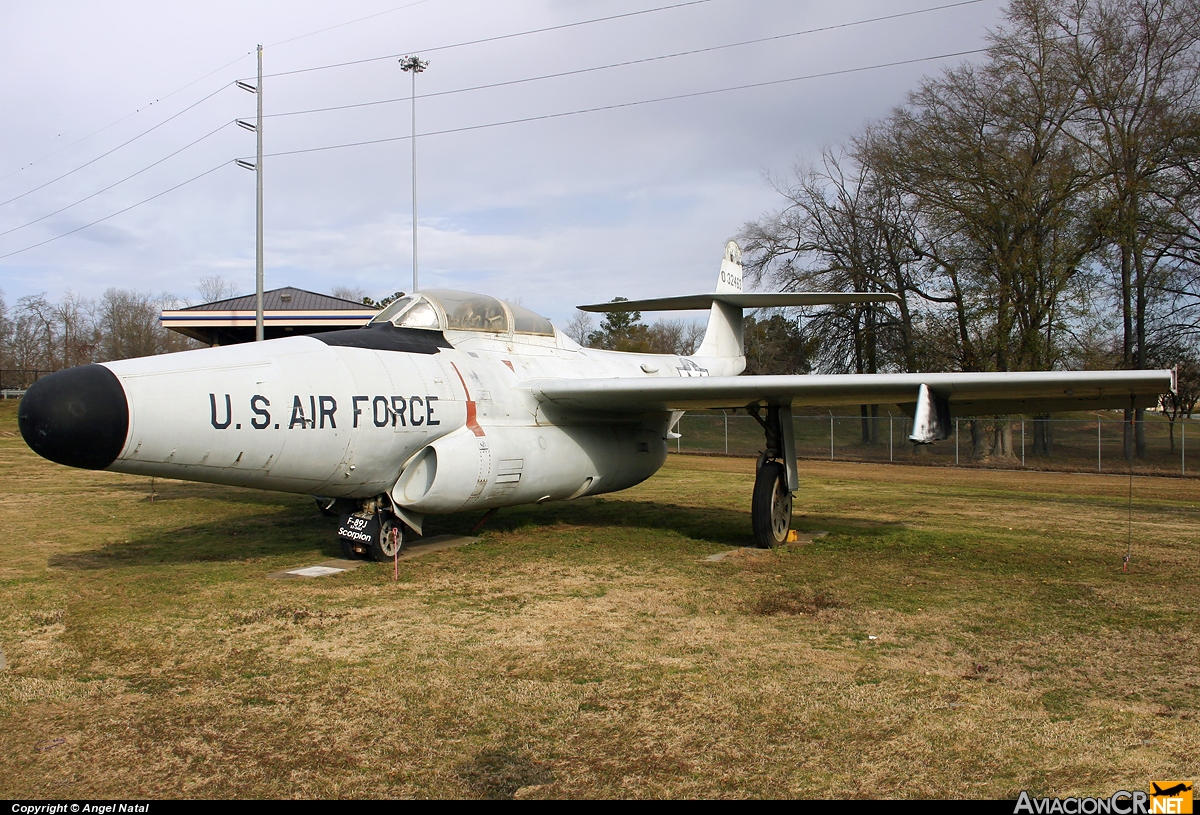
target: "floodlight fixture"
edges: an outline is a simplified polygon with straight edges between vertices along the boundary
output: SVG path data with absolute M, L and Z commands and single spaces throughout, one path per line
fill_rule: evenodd
M 423 72 L 428 66 L 429 62 L 421 59 L 418 56 L 410 55 L 399 60 L 402 71 L 417 73 Z

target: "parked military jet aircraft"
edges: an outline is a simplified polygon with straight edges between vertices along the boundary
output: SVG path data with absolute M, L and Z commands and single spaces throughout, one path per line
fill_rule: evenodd
M 709 319 L 702 345 L 690 356 L 611 352 L 581 347 L 535 312 L 491 297 L 443 289 L 415 293 L 393 302 L 362 328 L 82 366 L 46 376 L 29 389 L 19 408 L 19 428 L 31 449 L 53 461 L 71 466 L 309 494 L 344 512 L 338 535 L 346 555 L 388 559 L 420 530 L 426 515 L 576 498 L 621 490 L 645 480 L 661 467 L 683 411 L 704 408 L 745 409 L 760 422 L 765 436 L 751 502 L 753 539 L 764 548 L 786 540 L 798 481 L 790 411 L 796 405 L 900 403 L 914 418 L 911 442 L 926 443 L 949 437 L 952 416 L 1148 406 L 1173 385 L 1172 371 L 746 376 L 741 319 L 746 308 L 888 301 L 891 295 L 852 293 L 743 293 L 739 248 L 728 243 L 714 293 L 582 306 L 587 311 L 708 309 Z

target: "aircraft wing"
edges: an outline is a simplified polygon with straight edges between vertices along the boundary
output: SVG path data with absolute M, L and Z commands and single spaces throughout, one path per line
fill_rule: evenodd
M 906 409 L 915 408 L 922 385 L 948 405 L 952 416 L 1028 414 L 1070 410 L 1114 409 L 1155 406 L 1159 394 L 1174 390 L 1174 373 L 1170 370 L 1139 370 L 1133 371 L 1077 372 L 864 374 L 712 377 L 626 377 L 602 379 L 536 379 L 524 383 L 540 401 L 571 409 L 624 413 L 698 409 L 728 409 L 755 406 L 849 405 L 895 403 Z

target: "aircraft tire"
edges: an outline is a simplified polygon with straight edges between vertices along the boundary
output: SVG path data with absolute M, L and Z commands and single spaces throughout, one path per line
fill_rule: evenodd
M 343 538 L 339 537 L 338 539 L 343 557 L 345 560 L 358 560 L 363 559 L 363 555 L 355 550 L 353 543 Z
M 405 528 L 403 524 L 389 514 L 386 514 L 381 521 L 379 533 L 373 537 L 371 542 L 367 546 L 367 555 L 369 559 L 378 562 L 390 562 L 403 547 L 405 540 Z
M 790 529 L 792 509 L 792 494 L 788 491 L 786 472 L 783 464 L 777 461 L 768 461 L 760 467 L 756 476 L 752 500 L 752 525 L 755 544 L 758 548 L 768 549 L 784 543 Z

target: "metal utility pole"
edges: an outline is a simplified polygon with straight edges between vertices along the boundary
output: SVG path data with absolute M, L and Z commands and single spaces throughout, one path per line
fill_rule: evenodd
M 256 173 L 256 340 L 261 342 L 264 338 L 263 294 L 264 282 L 263 237 L 263 131 L 262 71 L 262 54 L 263 48 L 260 43 L 257 47 L 257 86 L 252 86 L 240 80 L 235 83 L 239 88 L 257 94 L 257 116 L 255 125 L 240 119 L 235 122 L 244 129 L 256 131 L 257 140 L 256 161 L 253 165 L 239 158 L 235 163 L 246 169 L 253 169 Z
M 413 253 L 413 279 L 412 292 L 418 291 L 417 216 L 416 165 L 416 140 L 415 107 L 416 102 L 415 83 L 417 74 L 424 71 L 429 65 L 428 61 L 421 60 L 418 56 L 412 55 L 400 59 L 401 70 L 412 73 L 411 96 L 411 139 L 412 173 L 412 221 Z
M 257 45 L 257 111 L 256 132 L 257 140 L 256 163 L 256 341 L 264 341 L 264 306 L 263 301 L 264 293 L 263 224 L 263 135 L 262 44 Z

